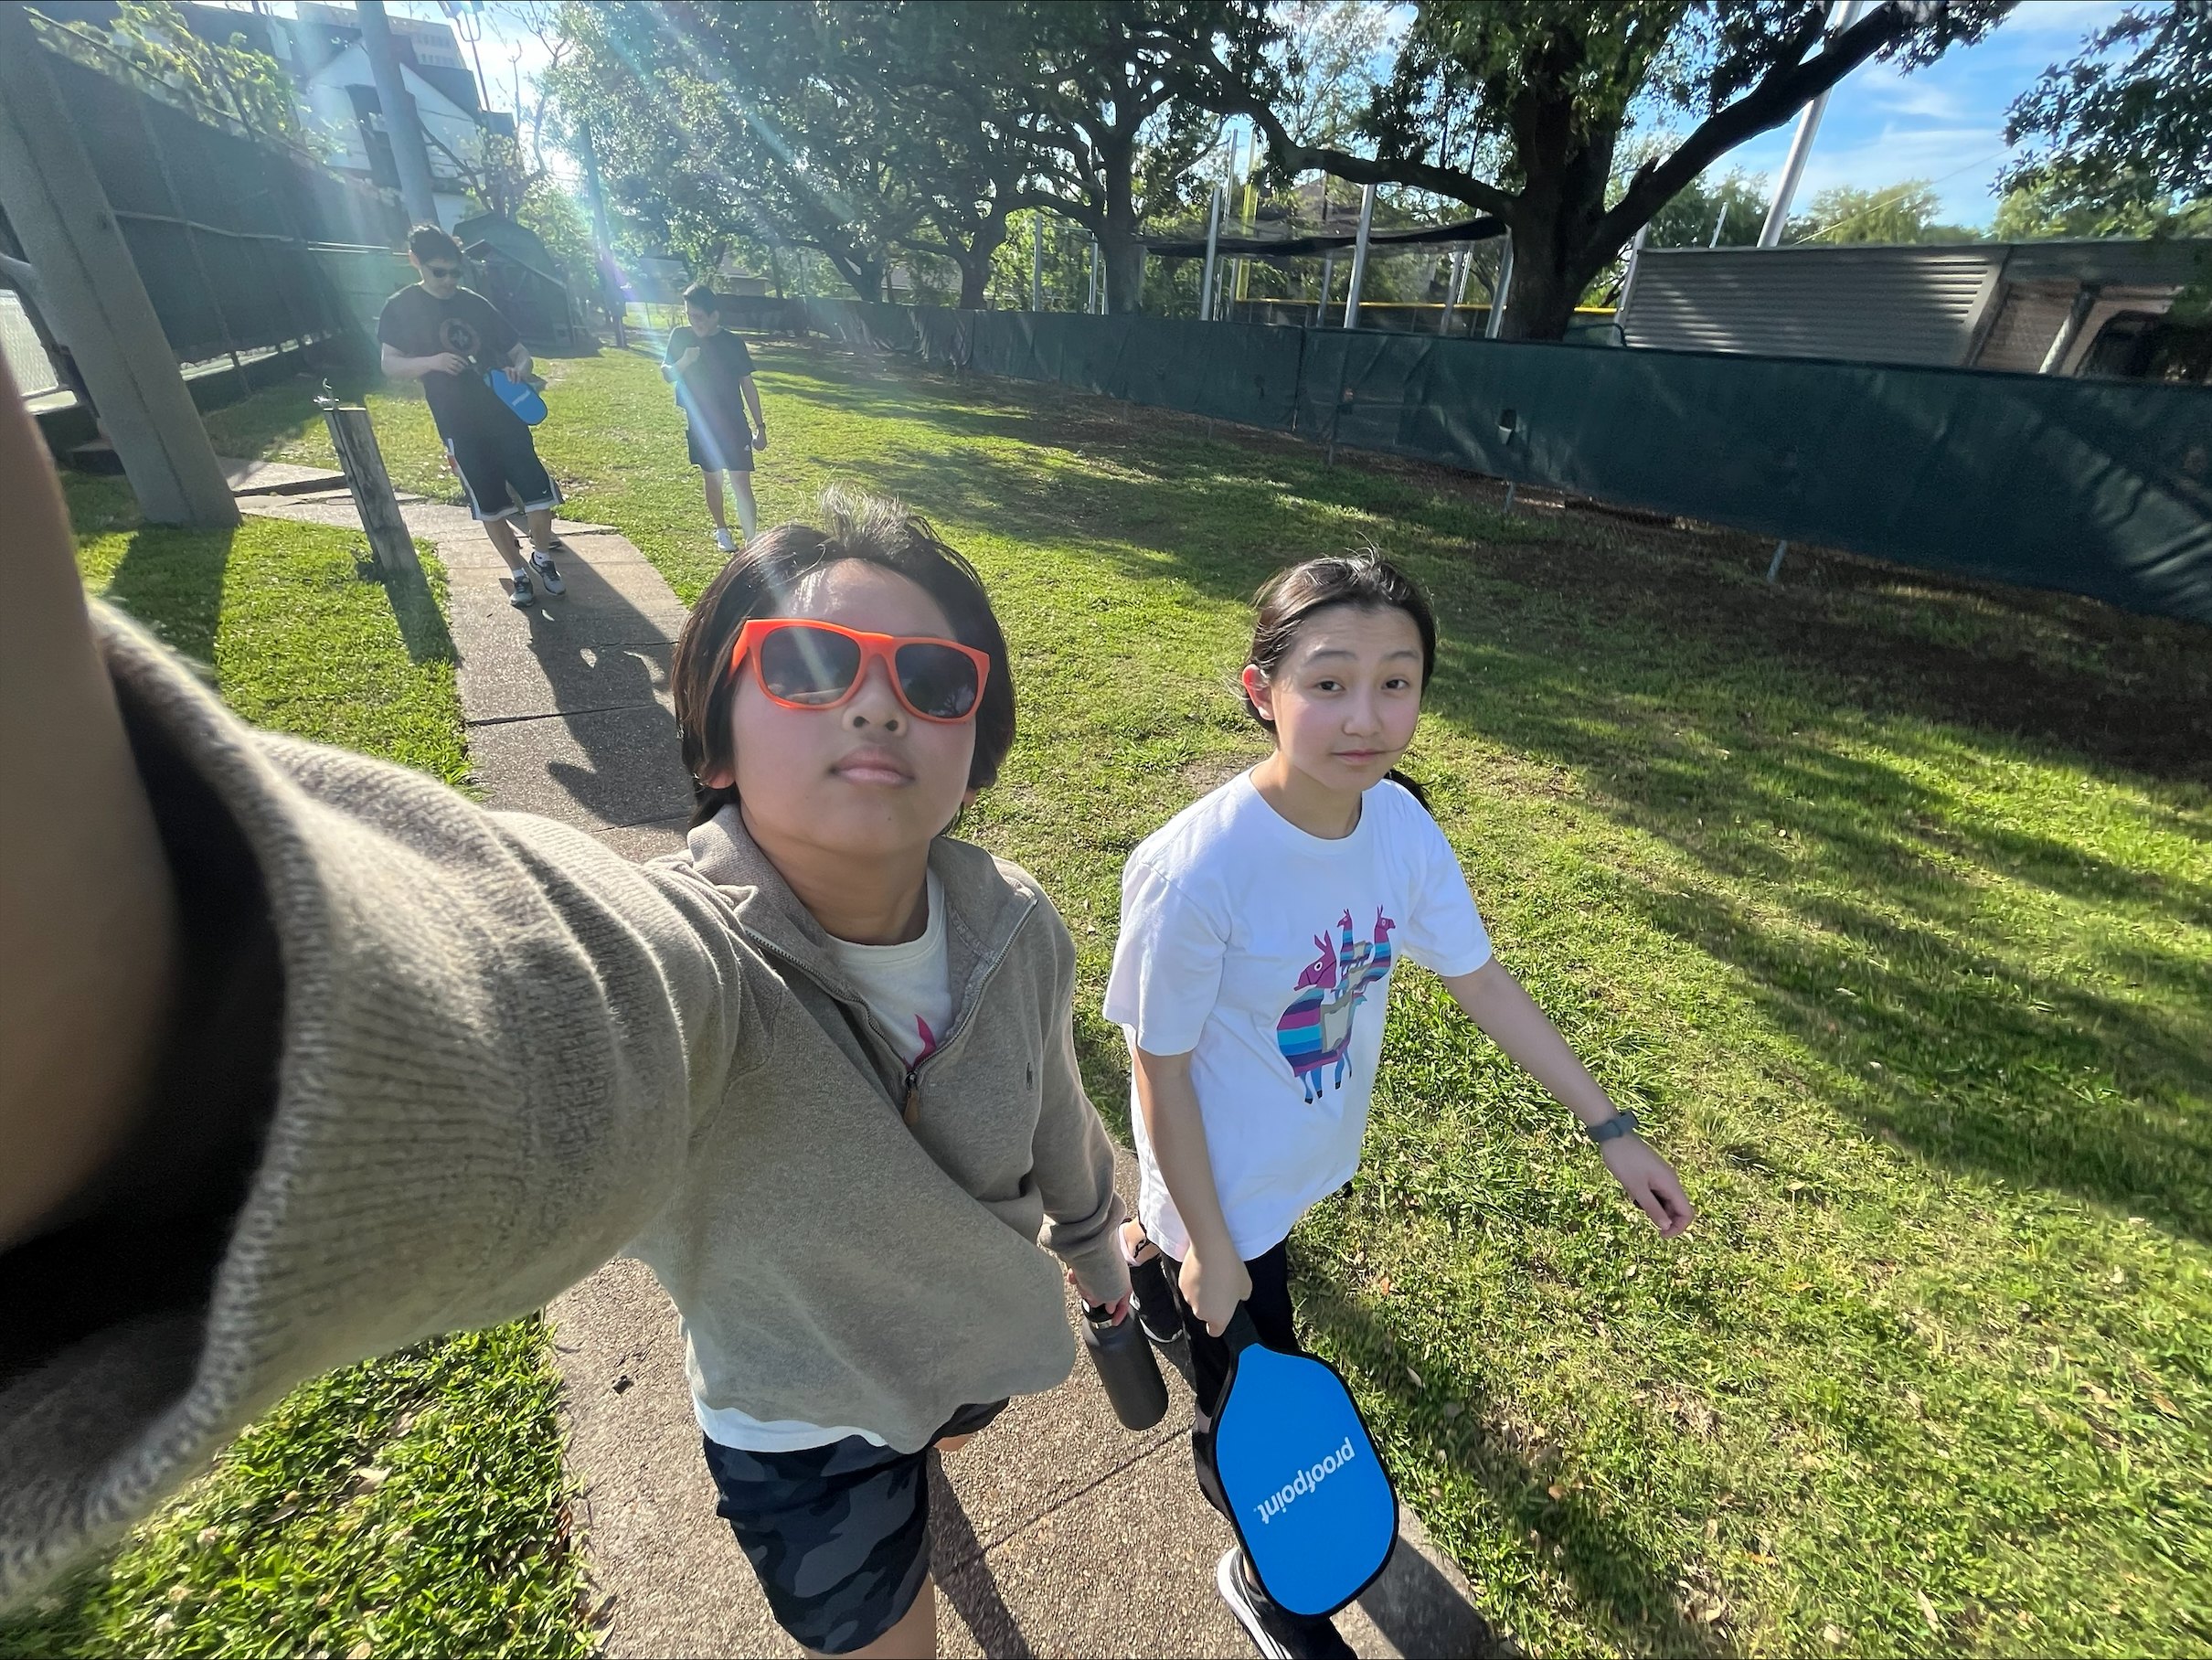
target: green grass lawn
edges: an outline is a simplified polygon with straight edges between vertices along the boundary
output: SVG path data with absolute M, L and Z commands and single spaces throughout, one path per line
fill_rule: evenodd
M 990 580 L 1015 652 L 1023 735 L 973 833 L 1040 874 L 1083 949 L 1079 1028 L 1101 1106 L 1125 1123 L 1119 1040 L 1097 1019 L 1123 857 L 1145 833 L 1261 751 L 1230 695 L 1260 580 L 1293 559 L 1372 542 L 1429 585 L 1445 640 L 1410 771 L 1428 783 L 1505 958 L 1682 1171 L 1705 1217 L 1686 1240 L 1662 1247 L 1615 1196 L 1573 1127 L 1409 969 L 1395 1000 L 1367 1164 L 1351 1200 L 1323 1207 L 1293 1236 L 1310 1340 L 1352 1377 L 1408 1497 L 1478 1586 L 1484 1612 L 1532 1653 L 2142 1653 L 2212 1645 L 2212 634 L 2201 629 L 1802 549 L 1770 589 L 1763 546 L 1730 534 L 1640 526 L 1528 497 L 1512 517 L 1482 483 L 1366 455 L 1328 469 L 1303 445 L 1017 384 L 953 381 L 804 346 L 758 349 L 775 447 L 759 459 L 764 520 L 800 516 L 837 475 L 901 495 L 931 516 Z M 541 446 L 580 517 L 616 524 L 691 598 L 718 567 L 669 396 L 645 356 L 555 361 Z M 441 493 L 419 399 L 371 398 L 395 477 Z M 229 411 L 234 442 L 314 458 L 296 396 Z
M 581 1654 L 581 1566 L 568 1537 L 554 1369 L 535 1318 L 345 1370 L 303 1387 L 257 1422 L 214 1468 L 132 1535 L 122 1548 L 0 1626 L 0 1655 Z M 451 646 L 436 612 L 443 574 L 425 548 L 430 595 L 388 595 L 358 533 L 250 517 L 234 533 L 138 527 L 129 493 L 117 484 L 70 477 L 69 495 L 86 584 L 203 665 L 229 706 L 260 724 L 395 760 L 455 783 L 468 769 Z

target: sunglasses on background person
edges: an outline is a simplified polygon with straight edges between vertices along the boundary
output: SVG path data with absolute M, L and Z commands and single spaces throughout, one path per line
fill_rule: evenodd
M 754 619 L 744 623 L 731 650 L 731 670 L 735 674 L 750 656 L 762 693 L 784 708 L 815 710 L 837 708 L 854 697 L 872 661 L 884 661 L 899 701 L 917 718 L 955 724 L 973 717 L 991 667 L 986 653 L 942 639 L 861 633 L 830 623 L 799 619 Z

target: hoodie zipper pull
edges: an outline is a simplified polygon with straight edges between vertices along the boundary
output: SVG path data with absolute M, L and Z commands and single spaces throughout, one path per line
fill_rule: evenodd
M 905 1101 L 902 1115 L 903 1122 L 910 1128 L 918 1122 L 920 1109 L 920 1099 L 917 1069 L 909 1068 L 906 1073 L 905 1085 Z

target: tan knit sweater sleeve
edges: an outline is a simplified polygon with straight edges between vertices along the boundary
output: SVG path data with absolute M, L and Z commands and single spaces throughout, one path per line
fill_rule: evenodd
M 1033 1144 L 1034 1172 L 1048 1218 L 1040 1241 L 1077 1274 L 1087 1293 L 1111 1304 L 1128 1291 L 1128 1270 L 1115 1233 L 1128 1213 L 1115 1189 L 1112 1149 L 1103 1124 L 1084 1087 L 1076 1053 L 1072 1020 L 1076 957 L 1074 944 L 1058 912 L 1040 893 L 1041 921 L 1052 937 L 1056 983 L 1050 1006 L 1056 1013 L 1045 1044 L 1039 1120 Z
M 650 1218 L 678 1176 L 688 1139 L 757 1035 L 751 985 L 765 968 L 740 943 L 723 899 L 697 878 L 631 864 L 588 836 L 544 820 L 487 812 L 419 773 L 257 732 L 238 721 L 171 656 L 110 612 L 98 622 L 119 696 L 215 795 L 249 844 L 265 889 L 282 963 L 283 1010 L 274 1119 L 203 1317 L 134 1322 L 94 1335 L 0 1386 L 0 1605 L 13 1601 L 144 1512 L 292 1385 L 334 1367 L 446 1331 L 490 1324 L 534 1309 L 615 1254 Z

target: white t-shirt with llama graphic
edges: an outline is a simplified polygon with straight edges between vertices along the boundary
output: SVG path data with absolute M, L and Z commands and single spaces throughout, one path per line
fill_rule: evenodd
M 1352 1178 L 1358 1163 L 1380 1051 L 1391 965 L 1400 953 L 1446 977 L 1470 973 L 1490 959 L 1491 945 L 1455 856 L 1440 828 L 1410 793 L 1387 780 L 1365 793 L 1359 825 L 1344 839 L 1317 839 L 1288 823 L 1265 803 L 1246 773 L 1194 803 L 1134 849 L 1124 869 L 1120 934 L 1103 1010 L 1137 1048 L 1164 1056 L 1188 1052 L 1218 1195 L 1236 1250 L 1247 1261 L 1274 1247 L 1309 1207 Z M 1140 1216 L 1150 1237 L 1174 1258 L 1186 1255 L 1189 1240 L 1160 1174 L 1134 1096 L 1131 1111 L 1141 1169 Z

